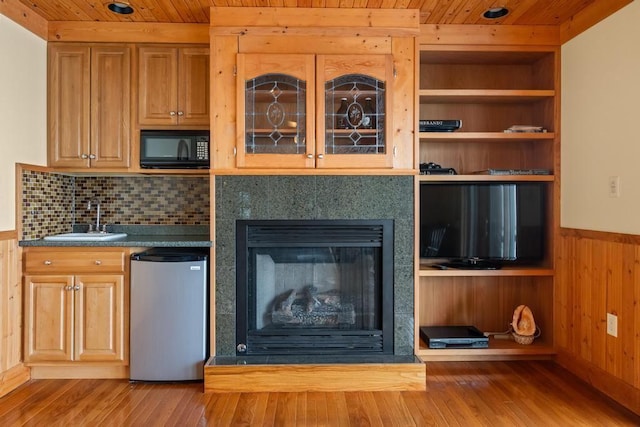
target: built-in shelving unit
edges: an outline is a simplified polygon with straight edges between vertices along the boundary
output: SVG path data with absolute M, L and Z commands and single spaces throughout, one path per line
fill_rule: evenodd
M 419 120 L 462 120 L 462 128 L 453 132 L 419 132 L 419 163 L 435 162 L 445 168 L 455 168 L 457 175 L 421 175 L 416 178 L 416 186 L 445 182 L 542 182 L 548 185 L 546 205 L 547 224 L 545 257 L 539 264 L 490 270 L 439 269 L 419 260 L 416 278 L 416 354 L 424 360 L 481 360 L 552 357 L 555 352 L 553 334 L 553 239 L 557 221 L 557 172 L 559 145 L 556 129 L 559 122 L 558 73 L 558 51 L 555 47 L 467 46 L 420 45 Z M 530 305 L 542 334 L 530 345 L 517 344 L 514 340 L 490 338 L 488 349 L 430 349 L 420 337 L 419 327 L 438 325 L 474 325 L 484 332 L 497 333 L 508 331 L 513 311 L 520 304 Z M 546 131 L 531 133 L 510 133 L 504 131 L 514 125 L 542 126 Z M 488 175 L 487 169 L 515 170 L 513 174 Z M 416 206 L 416 243 L 420 232 L 418 200 Z M 548 174 L 522 174 L 521 170 L 542 169 Z

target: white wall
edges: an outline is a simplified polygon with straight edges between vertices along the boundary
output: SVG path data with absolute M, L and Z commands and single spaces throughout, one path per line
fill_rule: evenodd
M 640 46 L 640 1 L 634 1 L 616 13 L 562 46 L 562 119 L 561 123 L 562 163 L 561 225 L 565 227 L 634 234 L 640 234 Z M 620 176 L 620 198 L 610 197 L 608 183 L 611 176 Z
M 0 231 L 16 230 L 15 215 L 15 163 L 46 164 L 46 42 L 4 16 L 0 14 Z

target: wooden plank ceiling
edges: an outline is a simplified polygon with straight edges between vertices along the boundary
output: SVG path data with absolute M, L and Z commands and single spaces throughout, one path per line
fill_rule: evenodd
M 420 9 L 420 24 L 474 24 L 535 25 L 560 25 L 567 22 L 583 9 L 609 0 L 417 0 L 124 0 L 120 3 L 129 3 L 136 11 L 129 15 L 120 15 L 110 12 L 106 6 L 110 0 L 18 0 L 26 7 L 48 21 L 144 22 L 155 23 L 209 23 L 209 10 L 210 6 L 255 7 L 312 7 L 327 8 Z M 489 21 L 481 16 L 485 10 L 501 6 L 508 8 L 510 12 L 504 17 Z

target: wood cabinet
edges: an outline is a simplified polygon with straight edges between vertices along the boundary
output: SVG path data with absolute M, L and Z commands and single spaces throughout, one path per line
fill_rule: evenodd
M 242 54 L 238 54 L 238 111 L 237 168 L 391 168 L 393 164 L 390 133 L 388 123 L 391 98 L 388 92 L 392 75 L 392 55 L 323 55 L 301 54 Z M 345 110 L 337 114 L 343 102 Z
M 98 45 L 83 43 L 72 44 L 64 43 L 50 43 L 48 54 L 48 101 L 49 143 L 48 148 L 49 166 L 64 168 L 125 168 L 129 166 L 131 129 L 130 122 L 130 102 L 131 82 L 130 73 L 131 51 L 130 46 L 116 45 Z
M 138 125 L 143 126 L 200 126 L 209 127 L 209 48 L 200 46 L 140 46 L 138 50 Z
M 342 175 L 415 174 L 416 166 L 416 50 L 415 36 L 419 34 L 418 14 L 408 10 L 377 10 L 367 14 L 352 9 L 346 17 L 344 10 L 299 8 L 250 8 L 240 17 L 234 8 L 218 7 L 211 19 L 210 48 L 213 53 L 211 64 L 211 92 L 216 94 L 216 102 L 212 102 L 211 127 L 213 149 L 212 168 L 219 174 L 296 174 L 300 175 L 333 174 Z M 282 88 L 271 93 L 262 80 L 269 75 L 291 78 L 290 84 L 304 83 L 304 97 L 294 97 L 295 88 L 284 91 L 278 100 L 285 104 L 271 111 L 268 107 Z M 346 97 L 354 117 L 351 128 L 336 129 L 336 120 L 342 97 Z M 369 128 L 358 120 L 368 102 L 371 97 L 377 126 Z M 282 116 L 286 118 L 279 126 L 261 127 L 266 123 Z M 245 108 L 257 100 L 256 108 Z M 256 95 L 256 99 L 246 98 L 247 93 Z M 351 87 L 341 85 L 350 79 Z M 274 111 L 277 116 L 267 116 Z
M 546 189 L 546 206 L 545 255 L 542 261 L 534 265 L 488 270 L 435 270 L 417 252 L 415 349 L 417 355 L 426 360 L 515 358 L 520 357 L 551 357 L 554 353 L 553 322 L 554 242 L 558 221 L 558 182 L 556 174 L 559 161 L 559 139 L 555 132 L 559 124 L 559 53 L 556 47 L 460 46 L 420 45 L 419 120 L 462 120 L 462 128 L 453 132 L 419 132 L 419 157 L 421 163 L 433 162 L 457 171 L 456 175 L 421 175 L 416 178 L 416 193 L 418 200 L 416 207 L 416 251 L 419 252 L 420 214 L 419 186 L 445 182 L 542 182 Z M 513 311 L 520 304 L 530 305 L 542 335 L 531 345 L 521 345 L 509 340 L 490 339 L 489 349 L 429 349 L 419 334 L 419 326 L 448 325 L 474 325 L 484 332 L 504 332 L 509 329 Z M 504 131 L 514 125 L 530 125 L 544 128 L 544 132 L 511 133 Z
M 25 312 L 24 362 L 28 364 L 47 364 L 65 362 L 96 362 L 121 365 L 127 363 L 128 297 L 126 275 L 125 252 L 121 250 L 86 248 L 82 250 L 75 249 L 29 248 L 24 254 Z

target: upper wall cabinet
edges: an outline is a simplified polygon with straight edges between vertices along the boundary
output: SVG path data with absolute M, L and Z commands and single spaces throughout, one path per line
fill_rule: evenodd
M 138 124 L 142 127 L 147 126 L 209 126 L 209 48 L 198 46 L 171 47 L 161 46 L 145 46 L 138 49 Z
M 299 54 L 238 54 L 238 114 L 237 167 L 257 168 L 389 168 L 393 166 L 392 152 L 389 148 L 390 135 L 387 124 L 390 108 L 389 83 L 392 77 L 392 55 L 321 55 Z
M 130 73 L 131 47 L 120 45 L 59 44 L 51 43 L 49 47 L 48 68 L 49 88 L 48 99 L 49 145 L 48 149 L 49 165 L 53 167 L 72 168 L 125 168 L 129 166 L 130 158 Z
M 211 92 L 216 94 L 215 102 L 211 102 L 212 169 L 218 174 L 404 174 L 416 174 L 416 37 L 419 33 L 419 15 L 416 10 L 390 9 L 360 9 L 250 7 L 212 7 L 210 24 L 211 71 Z

